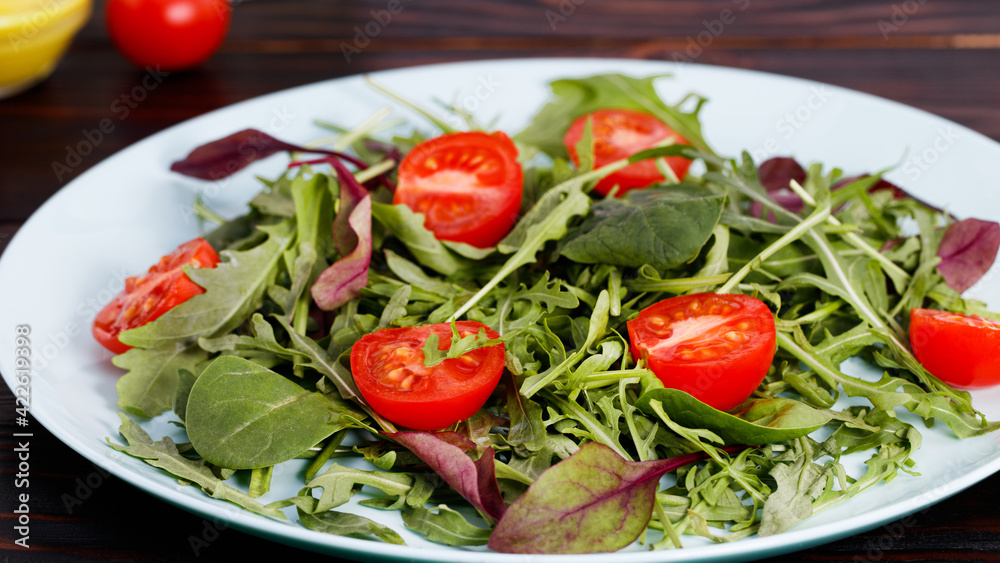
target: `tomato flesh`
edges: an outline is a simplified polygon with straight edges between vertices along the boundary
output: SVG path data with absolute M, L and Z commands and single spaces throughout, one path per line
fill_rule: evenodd
M 670 298 L 646 308 L 627 324 L 632 353 L 636 359 L 644 359 L 649 369 L 669 388 L 685 391 L 703 402 L 720 410 L 730 410 L 746 400 L 760 384 L 769 369 L 776 350 L 776 336 L 773 316 L 767 306 L 759 300 L 745 295 L 704 293 Z
M 195 67 L 210 57 L 221 46 L 229 27 L 232 8 L 228 0 L 108 0 L 106 8 L 106 21 L 110 37 L 117 48 L 127 60 L 140 67 L 150 67 L 156 70 L 176 71 Z
M 129 277 L 125 281 L 125 288 L 96 315 L 92 330 L 95 339 L 106 348 L 116 354 L 124 353 L 132 347 L 119 342 L 118 336 L 121 332 L 141 326 L 158 318 L 174 307 L 196 295 L 204 293 L 203 289 L 188 278 L 182 269 L 183 265 L 198 268 L 214 268 L 219 261 L 218 255 L 208 242 L 200 237 L 183 244 L 170 254 L 164 256 L 142 276 Z
M 976 316 L 942 311 L 916 308 L 911 310 L 909 338 L 915 356 L 930 373 L 952 386 L 968 389 L 981 388 L 1000 384 L 1000 322 Z
M 393 204 L 404 204 L 414 211 L 425 215 L 425 226 L 440 239 L 466 243 L 481 248 L 493 246 L 503 238 L 516 222 L 523 193 L 523 171 L 517 160 L 517 149 L 505 133 L 468 132 L 448 134 L 421 143 L 408 153 L 401 163 Z
M 428 336 L 435 333 L 439 338 L 439 350 L 449 349 L 452 337 L 451 326 L 448 322 L 428 326 L 385 329 L 365 335 L 354 344 L 351 353 L 351 370 L 361 395 L 377 413 L 394 423 L 412 429 L 429 431 L 443 429 L 476 413 L 487 400 L 499 381 L 504 365 L 504 344 L 474 349 L 457 358 L 447 359 L 432 367 L 424 366 L 423 346 Z M 498 334 L 481 323 L 470 321 L 458 321 L 455 326 L 462 337 L 484 330 L 490 339 L 499 338 Z
M 624 109 L 602 109 L 584 115 L 574 120 L 564 137 L 564 143 L 573 162 L 579 166 L 580 160 L 576 148 L 583 135 L 587 122 L 591 121 L 594 148 L 595 168 L 631 156 L 638 152 L 652 147 L 672 136 L 675 144 L 691 145 L 688 141 L 652 115 L 639 111 Z M 617 196 L 623 194 L 629 190 L 647 187 L 665 179 L 656 166 L 655 160 L 650 159 L 632 164 L 604 178 L 596 184 L 594 190 L 602 195 L 607 195 L 614 186 L 618 186 Z M 683 179 L 692 163 L 689 159 L 677 156 L 664 158 L 678 179 Z

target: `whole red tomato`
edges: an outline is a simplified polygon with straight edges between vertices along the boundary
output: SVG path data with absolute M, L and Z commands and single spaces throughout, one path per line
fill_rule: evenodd
M 228 0 L 108 0 L 106 8 L 106 19 L 110 37 L 117 48 L 126 59 L 141 67 L 158 67 L 162 70 L 175 71 L 187 69 L 197 66 L 206 60 L 218 49 L 225 37 L 230 24 L 231 6 Z

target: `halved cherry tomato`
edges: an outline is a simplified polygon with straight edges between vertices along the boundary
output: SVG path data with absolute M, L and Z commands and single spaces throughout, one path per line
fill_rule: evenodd
M 418 430 L 438 430 L 470 417 L 482 407 L 498 383 L 504 366 L 505 352 L 503 344 L 474 349 L 455 359 L 447 359 L 432 367 L 425 367 L 422 348 L 428 336 L 438 334 L 440 350 L 450 348 L 452 334 L 449 322 L 417 327 L 385 329 L 365 335 L 354 344 L 351 353 L 351 368 L 354 379 L 363 397 L 378 414 L 399 425 Z M 462 337 L 484 330 L 490 339 L 499 338 L 498 334 L 481 323 L 470 321 L 458 321 L 455 326 Z
M 767 373 L 776 351 L 776 336 L 773 315 L 764 302 L 746 295 L 704 293 L 670 298 L 646 308 L 627 324 L 633 356 L 646 360 L 647 365 L 666 387 L 684 391 L 716 409 L 729 410 L 743 402 L 760 384 Z
M 914 355 L 927 370 L 943 381 L 953 386 L 969 389 L 979 388 L 1000 384 L 1000 322 L 976 316 L 942 311 L 916 308 L 911 310 L 909 336 Z
M 581 116 L 574 121 L 564 136 L 564 143 L 573 163 L 580 165 L 576 147 L 583 135 L 587 121 L 591 119 L 595 154 L 595 168 L 627 157 L 654 146 L 668 137 L 674 137 L 674 144 L 690 145 L 689 141 L 683 138 L 664 123 L 648 113 L 626 109 L 602 109 Z M 596 184 L 594 191 L 606 196 L 615 185 L 619 186 L 618 196 L 632 189 L 643 188 L 665 179 L 659 172 L 654 160 L 645 160 L 630 165 L 604 178 Z M 683 179 L 692 163 L 689 159 L 677 156 L 664 159 L 677 177 Z
M 200 237 L 183 244 L 171 253 L 164 256 L 142 276 L 126 278 L 124 290 L 120 293 L 97 314 L 91 331 L 99 343 L 116 354 L 124 353 L 132 347 L 119 342 L 118 336 L 123 331 L 141 326 L 156 319 L 174 307 L 196 295 L 204 293 L 204 289 L 192 282 L 182 270 L 183 266 L 189 265 L 195 268 L 214 268 L 219 262 L 218 255 L 208 242 Z
M 440 239 L 466 243 L 481 248 L 493 246 L 505 236 L 517 220 L 523 192 L 523 171 L 517 160 L 518 153 L 514 143 L 503 133 L 468 132 L 448 134 L 420 143 L 401 161 L 393 204 L 406 204 L 415 212 L 425 214 L 425 226 Z

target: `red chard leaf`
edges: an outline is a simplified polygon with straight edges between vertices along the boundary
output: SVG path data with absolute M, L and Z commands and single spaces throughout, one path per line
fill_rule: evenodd
M 789 187 L 791 181 L 794 180 L 801 184 L 805 182 L 807 175 L 806 171 L 795 159 L 788 157 L 775 157 L 761 163 L 758 169 L 758 176 L 761 183 L 765 188 L 772 199 L 784 208 L 796 213 L 802 210 L 803 202 Z M 763 215 L 763 206 L 757 202 L 751 202 L 751 215 L 758 217 Z M 769 214 L 769 220 L 774 221 L 773 214 Z
M 788 157 L 775 157 L 761 163 L 758 169 L 758 173 L 761 184 L 766 188 L 769 193 L 784 190 L 789 190 L 789 183 L 794 180 L 801 184 L 805 182 L 807 175 L 806 171 L 795 159 Z
M 1000 224 L 971 218 L 949 224 L 936 254 L 942 259 L 937 267 L 949 287 L 960 293 L 973 286 L 988 271 L 995 261 L 1000 244 Z
M 443 439 L 435 434 L 424 432 L 402 432 L 386 435 L 414 453 L 456 491 L 478 509 L 494 520 L 500 520 L 507 509 L 499 490 L 495 475 L 494 452 L 492 447 L 486 449 L 481 457 L 474 461 L 467 455 L 462 447 L 456 446 L 450 439 Z
M 489 547 L 497 552 L 529 554 L 612 552 L 623 548 L 635 541 L 646 528 L 651 518 L 660 478 L 670 471 L 705 458 L 705 453 L 699 452 L 668 459 L 639 462 L 626 461 L 610 448 L 594 441 L 584 445 L 573 455 L 543 472 L 521 497 L 510 506 L 490 537 Z
M 171 170 L 184 175 L 206 180 L 218 180 L 229 176 L 257 160 L 264 159 L 278 152 L 306 150 L 281 141 L 261 131 L 253 129 L 246 129 L 223 138 L 197 147 L 185 158 L 172 164 Z
M 317 306 L 324 311 L 330 311 L 360 296 L 362 288 L 367 285 L 369 268 L 372 252 L 371 221 L 371 198 L 366 194 L 350 213 L 348 222 L 356 239 L 356 244 L 353 250 L 323 271 L 311 288 L 311 294 Z
M 185 158 L 172 164 L 170 170 L 184 175 L 205 180 L 217 180 L 230 176 L 254 162 L 268 157 L 279 152 L 298 152 L 328 155 L 325 159 L 292 163 L 291 167 L 303 164 L 330 163 L 336 159 L 345 161 L 363 170 L 369 167 L 365 162 L 349 154 L 317 148 L 308 148 L 285 142 L 256 129 L 245 129 L 221 139 L 207 143 L 196 148 Z M 391 191 L 396 188 L 385 173 L 369 182 L 383 185 Z M 401 158 L 400 151 L 391 145 L 386 144 L 385 156 L 399 162 Z

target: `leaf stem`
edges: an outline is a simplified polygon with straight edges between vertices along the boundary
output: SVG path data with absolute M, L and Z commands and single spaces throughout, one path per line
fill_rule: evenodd
M 392 99 L 411 109 L 426 118 L 445 133 L 454 133 L 458 131 L 430 112 L 391 90 L 377 83 L 367 74 L 364 79 L 371 87 Z
M 797 240 L 810 231 L 814 227 L 822 223 L 829 217 L 830 209 L 829 204 L 817 208 L 808 217 L 762 251 L 754 258 L 733 275 L 717 292 L 723 294 L 731 292 L 741 280 L 754 270 L 762 266 L 765 260 L 786 246 Z
M 845 241 L 875 260 L 879 262 L 893 281 L 898 290 L 903 290 L 912 276 L 862 239 L 853 231 L 838 233 Z M 794 178 L 790 183 L 790 188 L 806 203 L 811 206 L 815 206 L 816 202 Z M 845 227 L 842 222 L 832 215 L 829 215 L 825 222 L 835 227 Z

